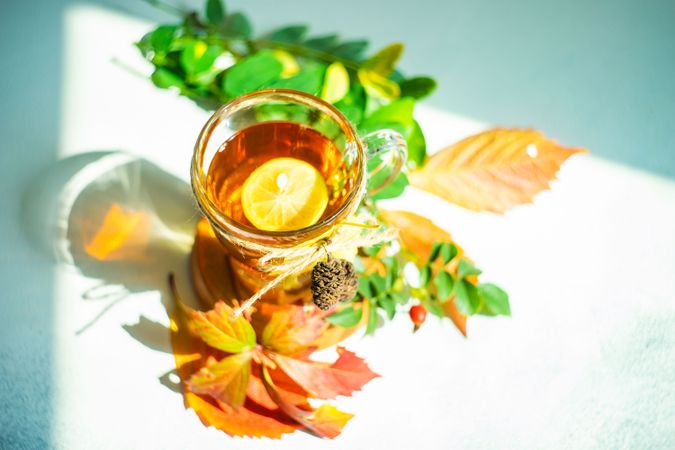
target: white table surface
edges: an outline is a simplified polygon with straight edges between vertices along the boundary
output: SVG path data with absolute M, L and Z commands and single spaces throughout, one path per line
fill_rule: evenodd
M 4 287 L 0 300 L 0 448 L 117 449 L 254 449 L 347 448 L 351 449 L 546 448 L 675 448 L 675 183 L 586 155 L 575 157 L 565 165 L 551 191 L 503 216 L 470 213 L 414 189 L 385 206 L 406 209 L 429 216 L 450 232 L 484 271 L 484 278 L 502 285 L 510 294 L 513 318 L 470 318 L 468 339 L 463 339 L 448 321 L 431 320 L 413 337 L 405 314 L 372 337 L 352 340 L 349 345 L 380 375 L 360 392 L 336 402 L 341 409 L 357 414 L 336 441 L 320 440 L 306 433 L 294 433 L 279 440 L 234 438 L 202 425 L 194 413 L 183 408 L 182 397 L 158 381 L 174 367 L 166 330 L 168 321 L 159 289 L 168 270 L 176 271 L 180 285 L 187 285 L 187 247 L 173 248 L 160 263 L 144 266 L 126 298 L 111 305 L 91 326 L 86 326 L 111 303 L 107 300 L 85 300 L 82 295 L 101 280 L 62 263 L 57 265 L 49 255 L 59 245 L 50 221 L 40 217 L 46 204 L 58 210 L 55 174 L 64 166 L 45 163 L 46 173 L 27 169 L 31 151 L 17 137 L 2 154 L 1 280 Z M 190 103 L 110 63 L 113 57 L 144 69 L 129 43 L 138 38 L 150 25 L 93 8 L 76 7 L 66 15 L 58 142 L 53 143 L 58 160 L 93 151 L 121 150 L 154 163 L 169 174 L 186 180 L 193 142 L 207 115 Z M 432 151 L 487 126 L 456 115 L 421 106 L 417 112 Z M 194 207 L 188 198 L 170 194 L 183 229 L 194 219 Z M 119 269 L 95 273 L 109 280 Z

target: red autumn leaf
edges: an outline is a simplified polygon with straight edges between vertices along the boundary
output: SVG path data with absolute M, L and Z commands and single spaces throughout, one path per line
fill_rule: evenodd
M 332 364 L 302 359 L 298 359 L 276 354 L 270 356 L 276 364 L 313 397 L 323 399 L 334 398 L 339 395 L 350 396 L 353 392 L 361 389 L 366 383 L 379 375 L 370 370 L 365 361 L 346 349 L 339 347 L 337 349 L 339 356 L 337 360 Z
M 232 317 L 233 310 L 223 302 L 219 302 L 214 305 L 214 309 L 207 312 L 196 311 L 188 309 L 188 313 L 190 317 L 189 328 L 198 336 L 210 346 L 229 353 L 237 353 L 249 350 L 256 345 L 256 337 L 255 332 L 250 323 L 242 316 L 235 318 Z
M 205 394 L 222 401 L 235 408 L 241 407 L 244 403 L 251 370 L 251 356 L 250 352 L 245 352 L 228 356 L 217 363 L 200 369 L 197 373 L 193 374 L 187 383 L 191 391 L 197 394 Z
M 270 397 L 279 407 L 284 413 L 316 434 L 321 437 L 334 438 L 340 434 L 343 428 L 354 415 L 340 411 L 332 405 L 324 404 L 314 411 L 309 404 L 299 407 L 288 399 L 283 392 L 279 390 L 272 380 L 272 378 L 266 368 L 263 368 L 262 381 Z

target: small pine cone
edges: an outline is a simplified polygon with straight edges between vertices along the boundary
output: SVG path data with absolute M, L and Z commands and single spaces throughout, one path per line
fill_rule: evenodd
M 312 281 L 311 288 L 314 302 L 318 308 L 325 311 L 340 301 L 344 301 L 351 300 L 356 294 L 358 286 L 358 277 L 355 268 L 351 262 L 341 259 L 330 258 L 325 262 L 318 262 L 314 267 L 312 271 Z

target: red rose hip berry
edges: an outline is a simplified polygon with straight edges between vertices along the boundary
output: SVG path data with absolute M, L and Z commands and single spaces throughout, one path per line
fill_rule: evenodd
M 427 310 L 422 305 L 418 304 L 411 307 L 409 311 L 409 316 L 414 325 L 414 330 L 412 331 L 417 331 L 424 322 L 426 318 L 427 314 Z

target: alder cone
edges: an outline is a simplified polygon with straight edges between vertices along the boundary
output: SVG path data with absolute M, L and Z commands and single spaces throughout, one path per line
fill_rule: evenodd
M 313 297 L 313 301 L 318 308 L 325 311 L 329 309 L 338 302 L 352 299 L 356 294 L 358 286 L 358 277 L 355 268 L 351 262 L 341 259 L 330 258 L 328 261 L 322 261 L 317 263 L 312 270 L 312 277 L 311 289 Z

